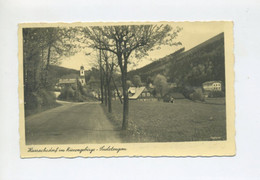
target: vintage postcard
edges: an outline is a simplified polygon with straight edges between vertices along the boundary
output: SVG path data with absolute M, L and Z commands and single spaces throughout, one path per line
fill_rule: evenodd
M 20 24 L 18 32 L 19 46 L 19 92 L 20 114 L 20 152 L 22 158 L 37 157 L 104 157 L 139 156 L 235 156 L 235 127 L 234 86 L 233 23 L 225 21 L 213 21 L 211 22 L 140 22 L 100 23 L 30 23 Z

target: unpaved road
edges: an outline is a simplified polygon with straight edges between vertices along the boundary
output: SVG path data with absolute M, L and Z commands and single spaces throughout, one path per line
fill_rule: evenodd
M 121 142 L 119 135 L 120 131 L 114 128 L 105 115 L 99 103 L 94 102 L 82 103 L 68 103 L 62 102 L 63 105 L 53 109 L 45 111 L 41 113 L 30 116 L 25 118 L 26 142 L 27 145 L 54 144 L 75 144 L 98 143 L 114 143 Z

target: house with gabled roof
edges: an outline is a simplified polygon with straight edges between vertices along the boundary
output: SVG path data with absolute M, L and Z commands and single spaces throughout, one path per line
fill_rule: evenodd
M 153 98 L 153 96 L 151 92 L 144 86 L 140 87 L 131 87 L 128 89 L 129 97 L 130 100 L 144 99 L 148 99 Z

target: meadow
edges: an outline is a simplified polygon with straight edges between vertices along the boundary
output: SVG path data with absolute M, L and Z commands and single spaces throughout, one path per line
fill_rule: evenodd
M 135 100 L 129 101 L 129 127 L 127 132 L 122 132 L 122 138 L 124 142 L 167 142 L 190 141 L 201 141 L 224 140 L 226 139 L 226 119 L 225 102 L 224 98 L 213 99 L 209 98 L 206 102 L 196 102 L 185 99 L 176 100 L 174 103 L 167 103 L 160 101 L 139 101 Z M 122 104 L 118 101 L 113 101 L 113 110 L 112 114 L 108 114 L 104 105 L 103 108 L 111 122 L 118 128 L 120 128 L 122 123 Z

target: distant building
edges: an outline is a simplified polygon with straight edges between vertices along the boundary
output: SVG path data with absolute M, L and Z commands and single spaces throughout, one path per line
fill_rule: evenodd
M 58 88 L 59 86 L 59 90 L 60 89 L 66 86 L 77 85 L 77 81 L 79 81 L 80 82 L 82 86 L 86 85 L 85 78 L 85 74 L 84 67 L 82 66 L 80 67 L 79 76 L 74 74 L 66 76 L 63 78 L 59 79 L 59 81 L 57 85 Z
M 62 87 L 65 87 L 67 85 L 71 85 L 75 84 L 76 86 L 77 79 L 75 78 L 76 79 L 72 78 L 68 78 L 66 79 L 59 79 L 58 85 Z
M 202 85 L 204 91 L 221 91 L 222 89 L 222 82 L 220 81 L 206 81 L 208 82 L 204 82 Z
M 80 75 L 79 80 L 81 84 L 82 85 L 86 85 L 85 79 L 85 75 L 84 66 L 81 66 L 80 69 Z
M 129 97 L 130 100 L 145 99 L 153 98 L 153 97 L 150 91 L 148 90 L 147 89 L 147 88 L 143 86 L 144 87 L 131 87 L 128 89 Z

